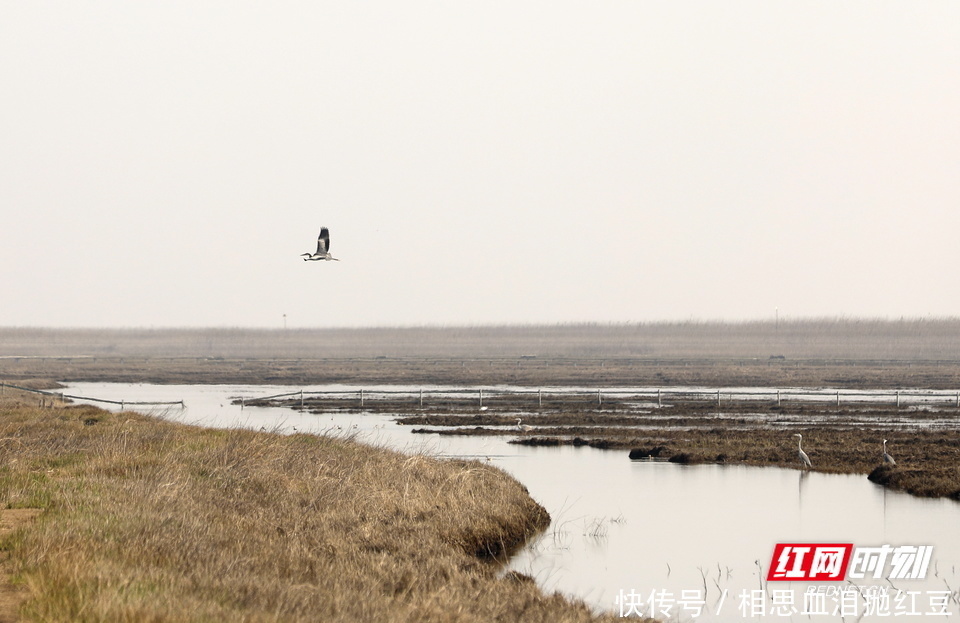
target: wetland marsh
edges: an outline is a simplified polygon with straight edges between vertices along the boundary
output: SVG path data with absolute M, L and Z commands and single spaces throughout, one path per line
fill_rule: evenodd
M 140 384 L 77 384 L 68 390 L 91 395 L 108 395 L 130 399 L 186 400 L 186 410 L 168 410 L 165 417 L 208 427 L 266 429 L 290 435 L 310 434 L 349 438 L 375 446 L 393 448 L 407 454 L 476 461 L 504 469 L 523 484 L 552 517 L 550 526 L 511 559 L 510 569 L 535 579 L 546 592 L 557 590 L 586 601 L 597 610 L 615 611 L 618 590 L 701 591 L 710 609 L 696 621 L 731 621 L 715 612 L 722 594 L 730 600 L 719 614 L 732 615 L 735 595 L 764 585 L 756 559 L 766 570 L 775 542 L 848 540 L 865 546 L 888 542 L 934 545 L 938 576 L 908 586 L 918 590 L 938 590 L 948 584 L 954 592 L 960 584 L 960 543 L 953 528 L 960 520 L 960 504 L 946 499 L 923 499 L 869 483 L 865 473 L 833 473 L 818 468 L 809 473 L 792 467 L 760 467 L 733 460 L 700 464 L 675 464 L 661 459 L 630 460 L 627 449 L 601 450 L 579 445 L 528 445 L 516 442 L 542 435 L 540 427 L 533 433 L 520 433 L 512 417 L 492 409 L 458 417 L 494 419 L 483 434 L 421 434 L 398 413 L 387 410 L 321 409 L 314 403 L 268 404 L 253 399 L 290 390 L 282 386 L 159 386 Z M 794 442 L 788 428 L 770 437 L 789 466 Z M 343 386 L 310 386 L 305 391 L 343 391 Z M 903 468 L 909 472 L 914 457 L 897 454 Z M 819 462 L 823 454 L 811 446 L 811 456 Z M 594 422 L 613 415 L 593 414 Z M 455 420 L 458 416 L 447 412 L 440 417 Z M 457 427 L 437 427 L 457 433 Z M 535 421 L 529 413 L 523 421 Z
M 959 410 L 947 400 L 937 404 L 828 403 L 687 400 L 635 400 L 611 395 L 625 388 L 776 388 L 837 392 L 914 390 L 953 393 L 960 387 L 959 322 L 934 323 L 811 323 L 782 327 L 691 325 L 686 326 L 379 330 L 285 334 L 277 332 L 139 332 L 58 334 L 59 352 L 14 350 L 9 333 L 0 332 L 0 380 L 68 383 L 71 388 L 97 387 L 110 398 L 120 389 L 135 397 L 187 399 L 186 411 L 161 415 L 208 426 L 351 438 L 402 450 L 490 463 L 513 474 L 548 511 L 554 522 L 513 559 L 511 568 L 535 579 L 547 591 L 556 589 L 587 600 L 596 610 L 612 610 L 611 599 L 619 588 L 702 589 L 711 601 L 720 591 L 752 586 L 761 573 L 751 561 L 767 558 L 773 541 L 805 539 L 897 540 L 937 545 L 937 581 L 950 587 L 951 608 L 956 608 L 960 548 L 952 541 L 960 485 Z M 420 404 L 408 395 L 359 404 L 355 397 L 309 397 L 258 403 L 252 399 L 304 389 L 357 391 L 375 388 L 416 391 L 417 387 L 476 390 L 510 387 L 527 393 L 522 402 L 488 396 L 483 403 Z M 543 386 L 582 389 L 588 398 L 531 404 L 529 392 Z M 748 524 L 760 538 L 747 548 L 748 562 L 722 550 Z M 801 432 L 814 466 L 812 473 L 798 469 L 794 432 Z M 883 439 L 899 465 L 873 474 L 880 487 L 865 478 L 879 465 Z M 92 353 L 89 346 L 101 340 L 113 341 L 109 352 Z M 290 339 L 300 339 L 294 353 L 283 350 Z M 178 346 L 161 350 L 162 336 Z M 534 430 L 518 431 L 517 417 Z M 589 396 L 610 389 L 600 402 Z M 774 522 L 765 529 L 758 516 Z

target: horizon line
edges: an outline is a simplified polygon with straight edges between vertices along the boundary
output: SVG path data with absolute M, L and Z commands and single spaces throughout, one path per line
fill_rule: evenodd
M 103 326 L 81 325 L 0 325 L 0 331 L 21 330 L 56 331 L 61 330 L 86 331 L 184 331 L 207 330 L 274 331 L 360 330 L 444 330 L 457 329 L 572 328 L 594 327 L 613 328 L 657 326 L 693 326 L 796 325 L 821 323 L 842 324 L 858 324 L 862 323 L 885 324 L 949 323 L 960 321 L 960 315 L 948 316 L 902 316 L 895 318 L 880 316 L 825 316 L 731 319 L 699 319 L 695 318 L 636 321 L 570 321 L 548 322 L 537 321 L 523 322 L 446 323 L 400 324 L 278 326 L 258 325 L 123 325 Z

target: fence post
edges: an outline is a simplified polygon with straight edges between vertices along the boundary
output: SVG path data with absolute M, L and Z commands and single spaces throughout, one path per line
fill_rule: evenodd
M 838 390 L 836 394 L 836 403 L 839 408 L 840 405 L 840 391 Z
M 657 395 L 658 407 L 662 407 L 662 395 L 661 393 L 662 391 L 659 387 L 657 390 Z
M 538 390 L 538 406 L 542 408 L 542 388 L 541 388 L 539 389 Z M 958 397 L 958 404 L 960 404 L 960 397 Z M 960 396 L 960 393 L 958 393 L 958 396 Z
M 896 392 L 896 407 L 899 408 L 901 404 L 900 397 L 900 392 L 898 389 Z
M 721 401 L 721 396 L 719 388 L 717 391 L 717 406 L 720 407 Z
M 300 393 L 300 409 L 303 410 L 304 406 L 304 402 L 303 391 L 301 388 Z
M 362 388 L 359 390 L 359 394 L 360 406 L 362 409 L 364 406 L 364 390 Z
M 423 405 L 423 390 L 421 387 L 419 390 L 419 405 L 422 409 Z
M 483 404 L 483 390 L 481 387 L 479 390 L 479 406 L 482 410 Z
M 781 393 L 779 389 L 777 391 L 777 405 L 778 407 L 781 406 Z
M 601 391 L 599 388 L 597 391 L 597 394 L 598 406 L 602 406 L 602 402 Z

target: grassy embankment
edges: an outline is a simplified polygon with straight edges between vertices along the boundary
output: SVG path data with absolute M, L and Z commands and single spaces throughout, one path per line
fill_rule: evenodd
M 31 523 L 0 536 L 5 570 L 20 594 L 4 616 L 39 621 L 599 621 L 586 607 L 557 595 L 545 596 L 533 582 L 518 576 L 498 577 L 499 566 L 490 560 L 546 526 L 549 518 L 518 483 L 500 471 L 476 462 L 443 461 L 367 447 L 346 439 L 237 430 L 203 430 L 129 413 L 114 414 L 84 406 L 44 409 L 12 402 L 10 389 L 0 404 L 0 506 L 6 509 L 35 508 L 41 511 Z

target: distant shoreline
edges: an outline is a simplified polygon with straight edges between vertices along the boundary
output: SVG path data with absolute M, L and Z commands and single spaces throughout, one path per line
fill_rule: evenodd
M 264 384 L 298 386 L 334 384 L 367 385 L 382 384 L 462 386 L 512 385 L 532 388 L 561 385 L 604 388 L 629 387 L 735 387 L 873 389 L 891 390 L 902 389 L 960 390 L 960 361 L 863 360 L 766 358 L 728 359 L 593 357 L 387 357 L 327 358 L 100 356 L 0 356 L 0 381 L 9 383 L 42 382 L 44 387 L 56 387 L 55 382 L 115 382 L 169 384 Z
M 199 357 L 307 359 L 400 357 L 513 358 L 590 358 L 813 359 L 928 361 L 960 361 L 960 319 L 909 320 L 823 319 L 819 320 L 773 321 L 531 325 L 279 329 L 203 328 L 111 329 L 0 327 L 0 356 L 105 357 Z

